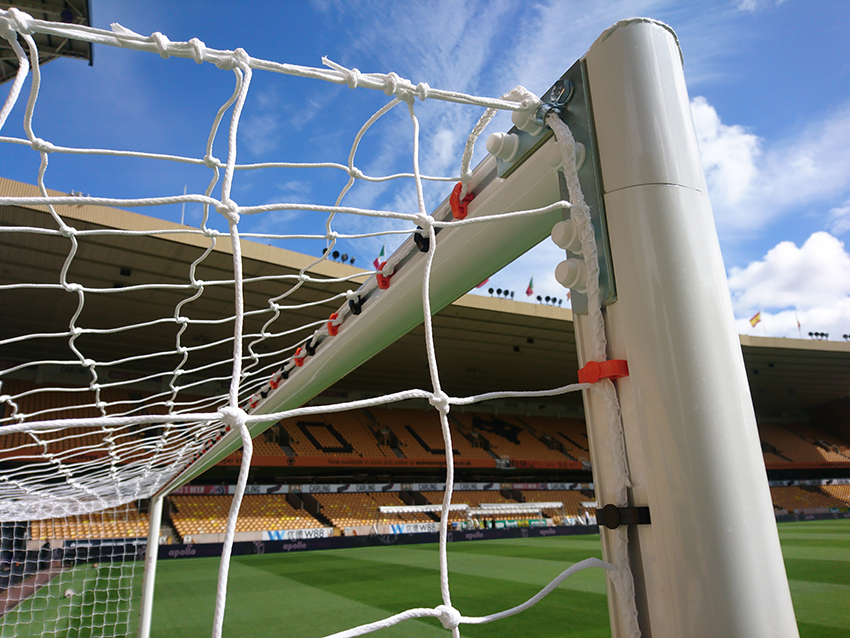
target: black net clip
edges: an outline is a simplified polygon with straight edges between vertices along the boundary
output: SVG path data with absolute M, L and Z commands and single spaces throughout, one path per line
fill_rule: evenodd
M 417 227 L 417 231 L 413 235 L 414 242 L 420 252 L 427 253 L 430 247 L 430 236 L 423 231 L 421 227 Z
M 359 295 L 355 298 L 349 299 L 348 303 L 351 311 L 353 315 L 358 315 L 361 313 L 362 305 L 362 301 Z
M 622 525 L 647 525 L 651 523 L 649 506 L 619 508 L 613 504 L 609 504 L 600 509 L 596 509 L 596 516 L 598 524 L 610 529 L 616 529 Z

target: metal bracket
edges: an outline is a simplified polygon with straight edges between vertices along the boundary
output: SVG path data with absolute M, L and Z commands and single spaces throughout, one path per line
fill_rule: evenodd
M 596 516 L 598 524 L 610 529 L 616 529 L 623 525 L 646 525 L 651 524 L 650 511 L 648 506 L 618 508 L 614 504 L 609 504 L 600 509 L 596 509 Z
M 575 63 L 542 97 L 543 104 L 538 110 L 535 118 L 540 124 L 549 112 L 555 111 L 570 128 L 576 141 L 584 145 L 586 150 L 586 158 L 578 174 L 585 200 L 590 209 L 591 219 L 595 232 L 600 273 L 600 302 L 604 307 L 617 301 L 617 296 L 609 245 L 603 195 L 603 187 L 585 63 L 583 59 Z M 497 177 L 506 178 L 553 135 L 551 129 L 545 128 L 536 137 L 515 127 L 508 131 L 519 136 L 519 148 L 512 161 L 497 160 Z M 574 314 L 587 314 L 587 298 L 585 293 L 571 291 L 571 304 Z M 565 179 L 560 174 L 561 198 L 569 200 Z M 583 259 L 581 255 L 566 251 L 569 258 Z

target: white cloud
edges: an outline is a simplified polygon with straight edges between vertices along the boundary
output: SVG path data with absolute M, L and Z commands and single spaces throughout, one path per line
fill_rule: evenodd
M 757 230 L 802 207 L 846 197 L 850 184 L 850 173 L 845 169 L 850 163 L 850 104 L 845 105 L 829 116 L 815 122 L 784 140 L 769 144 L 741 126 L 724 124 L 717 112 L 702 96 L 692 99 L 691 107 L 715 215 L 721 236 Z M 839 209 L 835 219 L 841 229 Z
M 775 0 L 772 2 L 769 0 L 740 0 L 737 6 L 737 10 L 753 13 L 763 8 L 763 7 L 773 5 L 778 6 L 784 3 L 786 0 Z
M 244 122 L 240 126 L 240 141 L 244 143 L 249 152 L 255 157 L 262 156 L 276 149 L 278 145 L 278 131 L 280 127 L 280 120 L 276 114 L 268 113 L 251 114 L 244 118 Z
M 850 198 L 841 206 L 833 208 L 829 211 L 828 220 L 828 228 L 831 233 L 835 235 L 840 235 L 850 231 Z
M 691 101 L 691 109 L 698 138 L 702 160 L 711 195 L 715 204 L 720 200 L 722 205 L 729 206 L 739 203 L 748 193 L 758 174 L 756 161 L 761 152 L 759 138 L 738 125 L 729 126 L 722 123 L 716 111 L 704 97 L 698 96 Z
M 806 332 L 815 331 L 839 335 L 850 332 L 850 255 L 841 241 L 826 232 L 815 232 L 800 248 L 791 242 L 781 242 L 769 251 L 762 260 L 753 262 L 741 269 L 732 269 L 729 275 L 729 283 L 739 331 L 743 333 L 774 336 L 799 336 L 796 321 L 798 317 Z M 764 324 L 752 329 L 748 319 L 760 310 Z

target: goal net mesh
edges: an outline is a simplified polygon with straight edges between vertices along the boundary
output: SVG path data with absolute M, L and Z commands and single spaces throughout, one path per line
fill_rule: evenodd
M 147 524 L 146 501 L 239 438 L 242 444 L 241 469 L 222 556 L 214 635 L 222 635 L 230 548 L 253 449 L 251 426 L 305 414 L 380 405 L 411 398 L 427 399 L 440 414 L 447 458 L 446 488 L 440 523 L 441 606 L 415 609 L 337 635 L 355 636 L 412 618 L 436 617 L 457 636 L 460 625 L 494 621 L 532 605 L 577 569 L 604 566 L 627 601 L 632 586 L 623 544 L 616 566 L 593 559 L 572 565 L 528 603 L 487 617 L 467 618 L 452 606 L 445 544 L 454 472 L 448 414 L 450 407 L 499 397 L 544 396 L 589 388 L 581 384 L 527 393 L 500 391 L 473 397 L 448 397 L 441 388 L 431 317 L 430 276 L 440 230 L 465 224 L 498 224 L 502 218 L 567 210 L 579 228 L 588 269 L 588 294 L 595 359 L 605 360 L 605 335 L 599 303 L 593 229 L 579 188 L 572 135 L 556 116 L 546 118 L 560 145 L 571 202 L 558 201 L 545 208 L 461 219 L 428 213 L 456 185 L 460 200 L 468 193 L 475 141 L 499 109 L 532 118 L 541 102 L 520 87 L 495 100 L 414 84 L 394 73 L 362 73 L 324 59 L 325 68 L 302 67 L 253 58 L 245 50 L 219 51 L 196 39 L 174 43 L 159 32 L 146 37 L 114 24 L 111 31 L 40 21 L 14 9 L 0 12 L 0 35 L 12 45 L 20 66 L 0 112 L 0 144 L 39 158 L 35 190 L 0 197 L 0 245 L 32 268 L 0 280 L 0 294 L 14 303 L 17 318 L 0 333 L 0 518 L 3 522 L 6 610 L 0 621 L 1 635 L 127 635 L 133 632 Z M 42 79 L 33 32 L 112 46 L 215 65 L 233 79 L 232 93 L 211 116 L 203 155 L 61 146 L 38 135 L 38 97 Z M 367 295 L 406 267 L 411 251 L 423 250 L 426 254 L 421 286 L 426 351 L 432 387 L 328 406 L 257 411 L 269 394 L 298 374 L 305 358 L 321 355 L 322 343 L 361 311 Z M 336 162 L 272 161 L 240 165 L 236 158 L 242 113 L 256 72 L 279 78 L 305 78 L 387 95 L 372 117 L 349 133 L 348 157 Z M 101 197 L 49 190 L 51 160 L 96 156 L 115 162 L 141 161 L 188 165 L 209 174 L 203 192 L 142 198 Z M 429 176 L 421 172 L 420 110 L 432 104 L 451 104 L 478 115 L 453 175 Z M 342 177 L 340 188 L 317 204 L 298 197 L 242 206 L 234 200 L 234 183 L 273 171 L 331 171 Z M 137 276 L 124 285 L 99 279 L 91 262 L 105 259 L 118 270 L 128 266 L 127 252 L 144 237 L 177 238 L 195 251 L 186 272 L 170 273 L 164 257 L 156 265 L 134 264 Z M 391 174 L 369 174 L 362 168 L 371 129 L 400 112 L 408 120 L 409 169 Z M 322 246 L 327 250 L 290 272 L 245 272 L 243 254 L 254 240 L 277 245 Z M 146 217 L 145 228 L 115 227 L 108 219 L 120 209 L 137 209 L 164 220 L 186 204 L 203 212 L 197 228 Z M 340 245 L 359 255 L 374 254 L 383 242 L 402 248 L 365 270 L 321 271 Z M 622 450 L 616 394 L 609 380 L 594 386 L 609 399 L 613 450 Z M 388 204 L 372 208 L 355 203 L 376 200 L 358 195 L 365 188 L 377 189 Z M 51 312 L 48 328 L 32 332 L 31 312 Z M 633 604 L 620 612 L 636 636 Z M 19 116 L 24 135 L 9 135 L 13 114 Z M 124 309 L 120 324 L 111 324 L 110 305 Z M 317 319 L 316 308 L 338 308 L 330 317 Z M 619 481 L 624 496 L 628 479 L 624 460 Z M 221 271 L 221 253 L 231 261 L 229 271 Z M 68 633 L 83 626 L 89 633 Z

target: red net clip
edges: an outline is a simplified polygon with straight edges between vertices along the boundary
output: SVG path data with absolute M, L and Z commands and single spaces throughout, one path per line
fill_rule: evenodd
M 385 276 L 381 273 L 387 262 L 385 261 L 380 264 L 378 269 L 379 271 L 376 277 L 378 286 L 381 289 L 388 289 L 390 285 L 390 280 L 393 274 Z
M 280 383 L 281 378 L 280 373 L 275 373 L 277 374 L 273 375 L 269 382 L 270 389 L 274 390 L 278 388 Z
M 462 187 L 462 183 L 458 182 L 453 189 L 450 198 L 450 205 L 453 217 L 458 220 L 464 219 L 467 215 L 467 209 L 468 205 L 474 198 L 474 194 L 469 191 L 461 201 L 460 194 Z
M 626 360 L 611 360 L 601 362 L 591 361 L 578 371 L 578 377 L 579 383 L 595 383 L 601 379 L 610 379 L 615 380 L 629 375 L 628 365 Z
M 327 329 L 330 336 L 337 336 L 339 329 L 339 325 L 334 324 L 334 321 L 338 319 L 338 313 L 334 313 L 330 315 L 329 320 L 327 324 Z
M 307 357 L 306 353 L 302 354 L 303 348 L 299 346 L 293 356 L 293 361 L 297 367 L 302 367 L 304 363 L 304 359 Z

